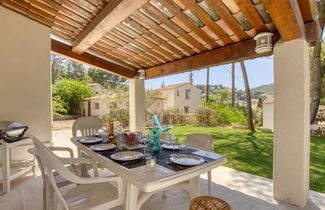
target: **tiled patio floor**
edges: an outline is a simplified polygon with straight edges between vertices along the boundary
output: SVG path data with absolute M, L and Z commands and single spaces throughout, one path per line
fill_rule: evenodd
M 219 167 L 213 171 L 213 195 L 222 198 L 231 204 L 235 210 L 269 210 L 273 209 L 286 210 L 298 210 L 299 208 L 275 201 L 272 197 L 272 180 L 267 179 L 224 167 Z M 12 191 L 8 194 L 4 195 L 0 195 L 0 209 L 25 210 L 40 210 L 42 207 L 42 181 L 40 176 L 34 176 L 28 173 L 27 175 L 14 181 L 12 187 Z M 189 202 L 186 193 L 180 190 L 167 191 L 167 197 L 162 197 L 161 193 L 157 193 L 146 202 L 142 208 L 142 210 L 187 210 Z M 308 204 L 305 208 L 307 210 L 325 210 L 325 194 L 310 191 L 310 200 Z M 53 132 L 54 144 L 58 146 L 70 145 L 71 130 L 58 130 Z M 201 180 L 201 194 L 206 194 L 207 190 L 206 177 L 204 174 Z M 124 207 L 118 207 L 113 210 L 122 210 Z

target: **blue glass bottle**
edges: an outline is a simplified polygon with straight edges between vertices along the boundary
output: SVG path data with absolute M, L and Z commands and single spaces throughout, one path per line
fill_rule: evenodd
M 150 129 L 149 127 L 149 141 L 150 141 L 149 145 L 153 151 L 154 152 L 158 152 L 160 149 L 161 144 L 160 141 L 160 132 L 159 128 L 155 127 L 151 127 Z

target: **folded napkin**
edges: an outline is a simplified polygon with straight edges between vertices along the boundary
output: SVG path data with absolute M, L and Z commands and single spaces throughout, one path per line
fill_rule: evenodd
M 215 160 L 221 157 L 223 157 L 219 154 L 218 154 L 210 152 L 199 150 L 191 153 L 194 155 L 198 155 L 203 157 L 207 157 Z

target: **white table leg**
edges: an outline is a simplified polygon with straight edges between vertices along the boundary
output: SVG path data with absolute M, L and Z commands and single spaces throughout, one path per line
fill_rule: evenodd
M 2 153 L 3 171 L 2 179 L 3 185 L 3 192 L 5 193 L 9 193 L 10 191 L 10 157 L 9 148 L 8 148 L 6 143 L 3 142 L 2 145 Z
M 198 177 L 195 177 L 189 180 L 189 183 L 186 188 L 185 188 L 188 194 L 190 200 L 199 195 L 200 191 L 200 176 L 196 176 Z
M 138 205 L 138 199 L 139 189 L 134 185 L 128 182 L 127 181 L 126 194 L 127 194 L 126 197 L 125 210 L 138 210 L 141 208 Z
M 208 171 L 208 195 L 210 195 L 211 197 L 212 193 L 212 171 L 210 171 L 212 170 Z

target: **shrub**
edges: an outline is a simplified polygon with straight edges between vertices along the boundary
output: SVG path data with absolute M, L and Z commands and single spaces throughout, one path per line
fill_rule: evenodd
M 214 120 L 215 110 L 208 106 L 198 106 L 196 110 L 196 120 L 199 125 L 204 126 L 214 126 L 216 125 Z
M 241 108 L 237 108 L 228 106 L 222 106 L 214 104 L 209 103 L 204 105 L 197 108 L 196 112 L 197 118 L 196 117 L 198 125 L 207 126 L 227 126 L 235 124 L 240 125 L 246 125 L 246 118 L 244 112 Z
M 170 108 L 172 109 L 166 109 L 161 111 L 158 115 L 160 122 L 165 125 L 169 124 L 184 124 L 186 123 L 185 116 L 180 111 L 175 108 Z

